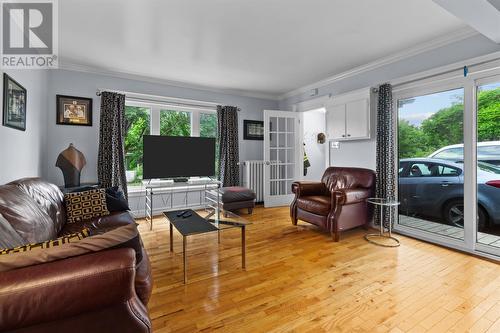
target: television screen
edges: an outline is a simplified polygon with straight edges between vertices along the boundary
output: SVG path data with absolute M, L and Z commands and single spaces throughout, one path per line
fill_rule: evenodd
M 166 178 L 202 176 L 215 176 L 215 138 L 165 136 L 145 135 L 143 142 L 143 179 Z

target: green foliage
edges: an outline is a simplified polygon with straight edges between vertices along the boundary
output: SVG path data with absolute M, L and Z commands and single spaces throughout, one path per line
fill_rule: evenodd
M 423 121 L 420 127 L 416 127 L 405 120 L 399 120 L 399 158 L 416 157 L 425 157 L 436 150 L 445 146 L 454 144 L 463 143 L 463 102 L 460 100 L 449 107 L 439 110 L 430 117 Z M 500 88 L 490 90 L 478 92 L 478 142 L 500 140 Z
M 201 113 L 200 116 L 200 136 L 203 137 L 211 137 L 215 138 L 216 137 L 217 129 L 217 118 L 216 114 L 211 114 Z
M 407 120 L 399 120 L 399 141 L 398 139 L 400 159 L 401 158 L 416 157 L 427 156 L 430 152 L 421 149 L 426 146 L 426 140 L 422 132 L 419 128 L 415 126 L 410 124 Z
M 160 135 L 171 136 L 191 136 L 191 116 L 189 112 L 184 112 L 165 110 L 161 110 L 160 115 Z
M 136 172 L 134 183 L 142 179 L 142 167 L 143 145 L 143 135 L 150 135 L 150 120 L 149 109 L 140 107 L 125 106 L 125 118 L 126 132 L 127 134 L 125 138 L 125 152 L 126 166 L 127 170 L 135 170 Z

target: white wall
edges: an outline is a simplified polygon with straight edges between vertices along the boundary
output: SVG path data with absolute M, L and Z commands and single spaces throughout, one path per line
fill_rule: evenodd
M 317 137 L 318 133 L 326 133 L 326 122 L 324 109 L 318 110 L 307 111 L 303 113 L 302 123 L 303 127 L 303 140 L 305 145 L 304 148 L 311 165 L 307 170 L 307 175 L 302 179 L 306 180 L 319 181 L 324 173 L 326 163 L 325 158 L 325 153 L 328 147 L 328 141 L 323 144 L 317 143 Z
M 20 84 L 27 89 L 26 126 L 26 131 L 17 130 L 0 125 L 0 184 L 24 177 L 41 177 L 43 173 L 45 146 L 46 148 L 45 139 L 47 119 L 47 71 L 43 70 L 10 70 L 5 72 Z M 0 94 L 3 94 L 3 72 L 0 71 L 1 77 L 0 82 Z M 0 108 L 3 109 L 3 102 L 2 101 Z M 3 110 L 0 113 L 3 117 Z
M 500 51 L 500 46 L 481 35 L 477 35 L 412 57 L 340 80 L 326 86 L 318 87 L 318 96 L 310 97 L 308 92 L 291 96 L 280 101 L 279 105 L 281 110 L 291 110 L 295 104 L 321 96 L 326 96 L 330 94 L 334 96 L 367 87 L 374 87 L 391 80 L 468 59 L 495 52 Z M 375 123 L 376 111 L 376 96 L 372 96 L 373 101 L 372 114 L 372 140 L 366 140 L 341 143 L 339 150 L 331 150 L 332 154 L 331 159 L 332 165 L 341 166 L 355 166 L 375 169 L 376 163 Z
M 96 89 L 109 89 L 164 96 L 199 100 L 237 106 L 241 108 L 239 115 L 240 157 L 240 161 L 263 158 L 263 148 L 262 141 L 243 140 L 243 119 L 263 120 L 262 109 L 275 109 L 279 106 L 277 101 L 223 94 L 202 90 L 190 89 L 141 81 L 96 74 L 64 70 L 52 70 L 49 78 L 48 101 L 49 111 L 47 141 L 47 164 L 45 176 L 51 182 L 58 184 L 63 184 L 62 172 L 54 166 L 58 154 L 72 142 L 86 157 L 88 163 L 82 171 L 81 182 L 95 182 L 97 178 L 97 158 L 99 129 L 100 97 L 96 96 Z M 56 125 L 55 119 L 56 99 L 57 94 L 86 97 L 93 97 L 93 127 L 86 127 Z

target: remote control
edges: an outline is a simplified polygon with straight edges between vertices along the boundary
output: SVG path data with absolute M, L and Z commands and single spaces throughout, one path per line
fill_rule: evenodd
M 180 212 L 175 216 L 180 217 L 187 213 L 188 211 L 189 210 L 185 210 Z

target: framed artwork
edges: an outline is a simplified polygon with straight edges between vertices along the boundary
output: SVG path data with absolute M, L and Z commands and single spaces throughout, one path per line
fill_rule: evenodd
M 64 125 L 89 126 L 92 126 L 92 98 L 76 97 L 72 96 L 56 95 L 57 115 L 57 124 Z
M 264 138 L 264 122 L 262 121 L 250 120 L 244 120 L 244 140 L 263 140 Z
M 4 72 L 3 83 L 3 125 L 5 126 L 24 131 L 26 130 L 26 97 L 27 93 L 26 89 Z

